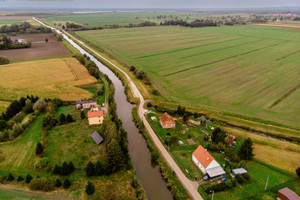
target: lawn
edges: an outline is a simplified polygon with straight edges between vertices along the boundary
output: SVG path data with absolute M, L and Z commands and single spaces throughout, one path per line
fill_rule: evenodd
M 94 96 L 89 92 L 78 87 L 91 84 L 96 83 L 96 79 L 89 74 L 85 67 L 78 62 L 75 58 L 62 58 L 60 59 L 52 59 L 32 61 L 3 65 L 0 68 L 0 73 L 6 76 L 1 76 L 0 85 L 0 99 L 7 100 L 14 100 L 27 95 L 36 95 L 43 98 L 53 98 L 58 97 L 66 101 L 74 101 L 80 99 L 89 98 Z
M 168 101 L 182 103 L 188 105 L 196 105 L 278 122 L 298 126 L 300 120 L 298 99 L 300 95 L 299 84 L 300 80 L 299 71 L 297 67 L 299 63 L 298 59 L 300 44 L 300 31 L 276 27 L 250 26 L 227 26 L 203 28 L 170 27 L 149 27 L 125 29 L 111 29 L 75 32 L 81 37 L 96 45 L 115 58 L 129 66 L 134 65 L 146 71 L 152 79 L 155 86 Z

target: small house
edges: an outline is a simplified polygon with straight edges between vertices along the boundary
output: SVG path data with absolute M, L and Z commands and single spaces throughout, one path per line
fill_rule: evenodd
M 91 136 L 91 137 L 97 145 L 102 144 L 100 143 L 104 140 L 103 139 L 96 130 Z
M 236 168 L 238 169 L 234 169 L 232 170 L 232 174 L 234 177 L 238 174 L 242 174 L 240 175 L 245 174 L 248 173 L 246 172 L 248 171 L 243 168 Z
M 102 124 L 104 119 L 104 115 L 103 110 L 96 110 L 92 109 L 91 111 L 88 111 L 88 119 L 89 125 L 95 125 Z
M 222 175 L 226 173 L 222 168 L 218 162 L 209 154 L 209 152 L 200 145 L 199 145 L 197 149 L 193 152 L 192 156 L 192 160 L 203 173 L 204 174 L 206 174 L 211 178 L 217 177 Z
M 76 103 L 76 107 L 74 107 L 78 110 L 87 110 L 91 108 L 93 107 L 91 106 L 96 106 L 97 104 L 97 99 L 88 99 L 86 100 L 77 100 Z
M 293 191 L 286 187 L 282 189 L 280 189 L 277 193 L 277 199 L 282 200 L 300 200 L 300 196 L 298 195 Z
M 176 122 L 175 121 L 169 114 L 165 112 L 160 118 L 160 123 L 163 129 L 164 128 L 174 128 L 176 126 Z
M 18 44 L 25 44 L 28 42 L 24 39 L 15 39 L 13 42 L 13 43 Z

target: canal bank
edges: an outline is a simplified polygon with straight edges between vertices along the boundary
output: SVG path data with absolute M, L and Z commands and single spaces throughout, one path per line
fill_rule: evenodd
M 147 144 L 143 136 L 139 132 L 134 123 L 132 117 L 131 112 L 134 105 L 130 104 L 127 100 L 125 93 L 125 88 L 122 83 L 120 79 L 108 68 L 100 62 L 92 55 L 86 51 L 77 44 L 66 35 L 59 30 L 49 26 L 38 20 L 34 18 L 32 18 L 41 24 L 63 35 L 64 39 L 67 41 L 82 54 L 85 54 L 90 57 L 91 60 L 95 62 L 101 72 L 107 75 L 114 85 L 115 89 L 115 93 L 114 98 L 117 105 L 117 114 L 119 118 L 123 123 L 123 127 L 128 133 L 128 140 L 129 144 L 128 147 L 131 160 L 135 167 L 138 180 L 141 182 L 146 192 L 147 198 L 151 200 L 152 199 L 164 199 L 168 200 L 173 198 L 171 193 L 168 189 L 166 183 L 163 179 L 160 173 L 160 169 L 158 165 L 152 165 L 151 160 L 151 151 L 147 148 Z

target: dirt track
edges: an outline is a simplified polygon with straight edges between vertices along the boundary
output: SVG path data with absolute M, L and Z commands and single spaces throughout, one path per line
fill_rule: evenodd
M 19 39 L 24 39 L 32 42 L 32 47 L 30 48 L 18 49 L 4 50 L 0 50 L 0 56 L 4 56 L 8 57 L 9 60 L 13 61 L 18 60 L 33 59 L 58 56 L 70 55 L 69 51 L 65 48 L 61 42 L 57 41 L 55 37 L 51 34 L 31 34 L 33 35 L 13 36 L 11 38 L 12 40 Z M 47 37 L 48 39 L 48 43 L 44 42 Z

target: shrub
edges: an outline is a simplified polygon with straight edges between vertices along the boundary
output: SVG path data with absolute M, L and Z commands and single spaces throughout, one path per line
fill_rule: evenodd
M 64 124 L 66 121 L 66 116 L 62 113 L 60 116 L 60 120 L 59 120 L 61 124 Z
M 85 112 L 83 111 L 81 111 L 80 116 L 81 114 L 81 119 L 85 119 L 86 117 Z
M 296 170 L 296 173 L 299 178 L 300 176 L 300 168 L 299 166 Z
M 37 169 L 45 169 L 49 167 L 50 167 L 49 164 L 49 159 L 46 157 L 38 159 L 34 165 L 34 168 Z
M 36 147 L 35 151 L 36 155 L 41 155 L 43 152 L 44 147 L 43 146 L 39 141 L 36 146 Z
M 56 125 L 57 121 L 56 117 L 55 116 L 50 114 L 51 113 L 47 113 L 44 117 L 43 122 L 43 127 L 47 128 L 45 129 L 50 129 Z
M 62 181 L 61 183 L 60 179 L 56 179 L 55 184 L 56 187 L 61 187 L 62 185 Z
M 9 174 L 7 180 L 9 181 L 13 181 L 15 179 L 13 175 L 10 173 Z
M 9 63 L 9 59 L 6 57 L 0 56 L 0 65 L 10 64 Z
M 157 162 L 157 161 L 159 157 L 159 153 L 156 151 L 152 151 L 151 154 L 151 160 L 155 162 Z
M 64 183 L 63 184 L 63 188 L 68 189 L 71 185 L 71 183 L 69 179 L 65 179 Z
M 152 103 L 150 102 L 148 102 L 147 105 L 148 109 L 149 108 L 153 107 Z
M 69 114 L 68 114 L 66 118 L 66 121 L 69 123 L 74 121 L 73 117 Z
M 234 188 L 234 186 L 231 180 L 228 180 L 223 183 L 225 184 L 227 189 L 231 189 L 233 186 Z
M 247 169 L 247 167 L 248 167 L 246 162 L 243 160 L 238 164 L 238 168 L 242 168 Z
M 244 183 L 244 179 L 242 175 L 238 174 L 237 174 L 235 178 L 237 179 L 238 183 L 243 184 Z
M 33 178 L 31 175 L 27 174 L 26 179 L 25 177 L 25 182 L 28 183 L 30 183 Z
M 54 185 L 52 181 L 46 178 L 38 178 L 31 180 L 31 181 L 29 185 L 29 188 L 32 190 L 40 190 L 46 192 L 48 192 L 54 190 Z
M 59 98 L 54 98 L 53 101 L 56 105 L 58 107 L 62 106 L 64 102 Z
M 245 180 L 249 181 L 250 179 L 250 175 L 246 173 L 242 175 Z
M 17 137 L 18 136 L 22 133 L 23 133 L 24 129 L 22 128 L 21 124 L 17 123 L 13 126 L 13 137 Z
M 18 182 L 20 182 L 24 180 L 25 179 L 21 176 L 18 176 L 17 181 Z
M 136 70 L 135 66 L 131 66 L 130 69 L 130 71 L 134 71 L 133 72 Z
M 159 95 L 159 91 L 157 89 L 153 89 L 152 92 L 152 94 L 158 96 Z
M 88 184 L 86 186 L 85 191 L 88 195 L 92 195 L 95 191 L 95 188 L 93 184 L 91 183 L 93 182 L 88 181 Z

